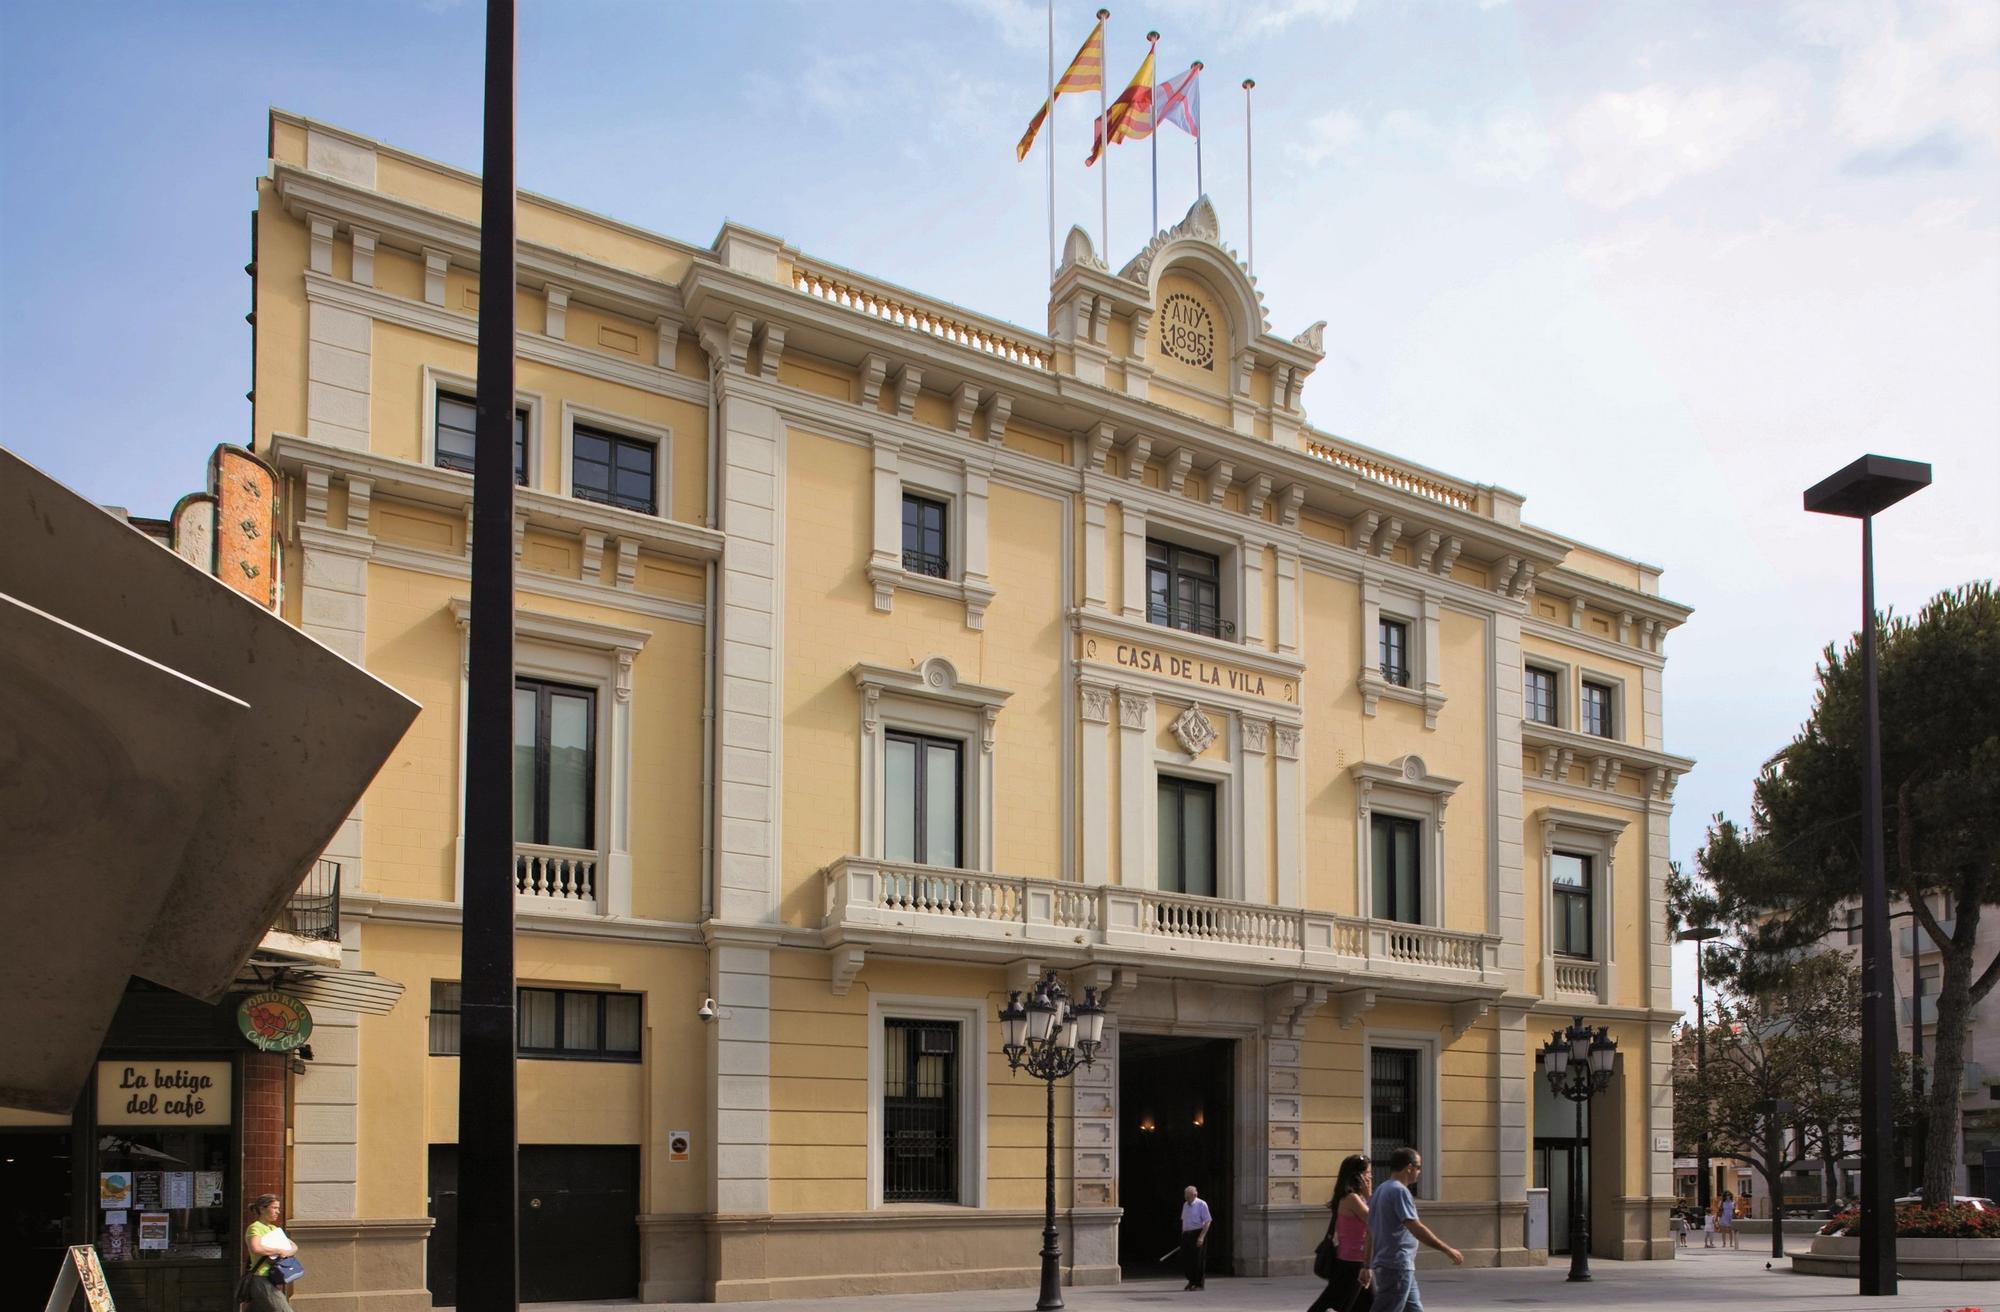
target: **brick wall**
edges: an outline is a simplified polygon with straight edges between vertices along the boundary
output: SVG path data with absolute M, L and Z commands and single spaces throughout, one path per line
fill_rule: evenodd
M 242 1131 L 243 1159 L 242 1199 L 245 1205 L 262 1193 L 285 1194 L 285 1157 L 287 1058 L 286 1054 L 253 1052 L 243 1056 L 243 1110 Z

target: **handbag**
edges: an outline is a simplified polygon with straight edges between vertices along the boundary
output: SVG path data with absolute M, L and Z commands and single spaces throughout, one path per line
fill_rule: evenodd
M 1335 1272 L 1336 1244 L 1330 1231 L 1317 1245 L 1314 1256 L 1313 1273 L 1318 1279 L 1330 1280 Z
M 272 1283 L 287 1286 L 303 1278 L 306 1269 L 295 1255 L 274 1259 L 269 1277 Z

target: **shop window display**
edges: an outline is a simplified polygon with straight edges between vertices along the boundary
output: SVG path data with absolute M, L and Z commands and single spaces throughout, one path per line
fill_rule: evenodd
M 228 1204 L 231 1131 L 225 1126 L 176 1129 L 101 1128 L 97 1145 L 97 1201 L 93 1238 L 105 1262 L 217 1260 L 230 1254 L 235 1232 Z

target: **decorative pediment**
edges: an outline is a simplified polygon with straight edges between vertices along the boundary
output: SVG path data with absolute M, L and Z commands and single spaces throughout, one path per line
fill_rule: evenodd
M 1263 299 L 1245 262 L 1221 242 L 1218 219 L 1207 195 L 1200 196 L 1180 223 L 1156 234 L 1143 250 L 1121 269 L 1118 277 L 1150 287 L 1157 284 L 1157 274 L 1174 261 L 1177 246 L 1206 257 L 1194 262 L 1206 266 L 1212 277 L 1234 284 L 1230 290 L 1240 294 L 1247 321 L 1237 326 L 1244 338 L 1271 331 Z
M 1103 259 L 1095 252 L 1093 243 L 1085 230 L 1079 225 L 1071 228 L 1064 245 L 1061 268 L 1082 267 L 1105 271 L 1108 267 Z

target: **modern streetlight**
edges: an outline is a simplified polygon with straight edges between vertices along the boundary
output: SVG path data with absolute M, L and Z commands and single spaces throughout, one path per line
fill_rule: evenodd
M 1705 962 L 1702 946 L 1708 941 L 1720 937 L 1724 931 L 1718 926 L 1698 926 L 1681 931 L 1676 937 L 1681 941 L 1693 941 L 1697 946 L 1697 1081 L 1705 1101 L 1707 1097 L 1706 1069 Z M 1707 1131 L 1707 1110 L 1705 1106 L 1699 1124 L 1698 1147 L 1698 1208 L 1705 1217 L 1710 1207 L 1712 1182 Z
M 1593 1030 L 1578 1016 L 1567 1030 L 1557 1029 L 1538 1055 L 1552 1092 L 1573 1102 L 1576 1108 L 1575 1145 L 1583 1143 L 1584 1107 L 1593 1096 L 1607 1088 L 1613 1073 L 1617 1045 L 1604 1026 Z M 1569 1155 L 1569 1237 L 1571 1261 L 1568 1281 L 1591 1281 L 1588 1260 L 1588 1223 L 1584 1204 L 1580 1153 L 1574 1145 Z
M 1861 1190 L 1860 1294 L 1890 1297 L 1897 1292 L 1894 1188 L 1888 1164 L 1893 1142 L 1892 1057 L 1896 1041 L 1892 1005 L 1893 989 L 1882 822 L 1881 751 L 1876 662 L 1872 516 L 1930 484 L 1932 468 L 1925 463 L 1867 454 L 1805 491 L 1804 510 L 1862 520 L 1862 645 L 1863 721 L 1861 810 L 1863 875 L 1862 1158 L 1867 1164 Z
M 1065 1307 L 1061 1294 L 1060 1249 L 1055 1219 L 1054 1084 L 1081 1066 L 1091 1065 L 1102 1040 L 1104 1012 L 1094 988 L 1087 989 L 1081 1003 L 1073 1003 L 1052 969 L 1036 985 L 1024 1006 L 1020 990 L 1011 992 L 1007 1004 L 998 1015 L 1003 1029 L 1003 1051 L 1012 1070 L 1024 1069 L 1045 1083 L 1047 1090 L 1045 1177 L 1045 1222 L 1041 1255 L 1041 1288 L 1036 1312 L 1047 1312 Z

